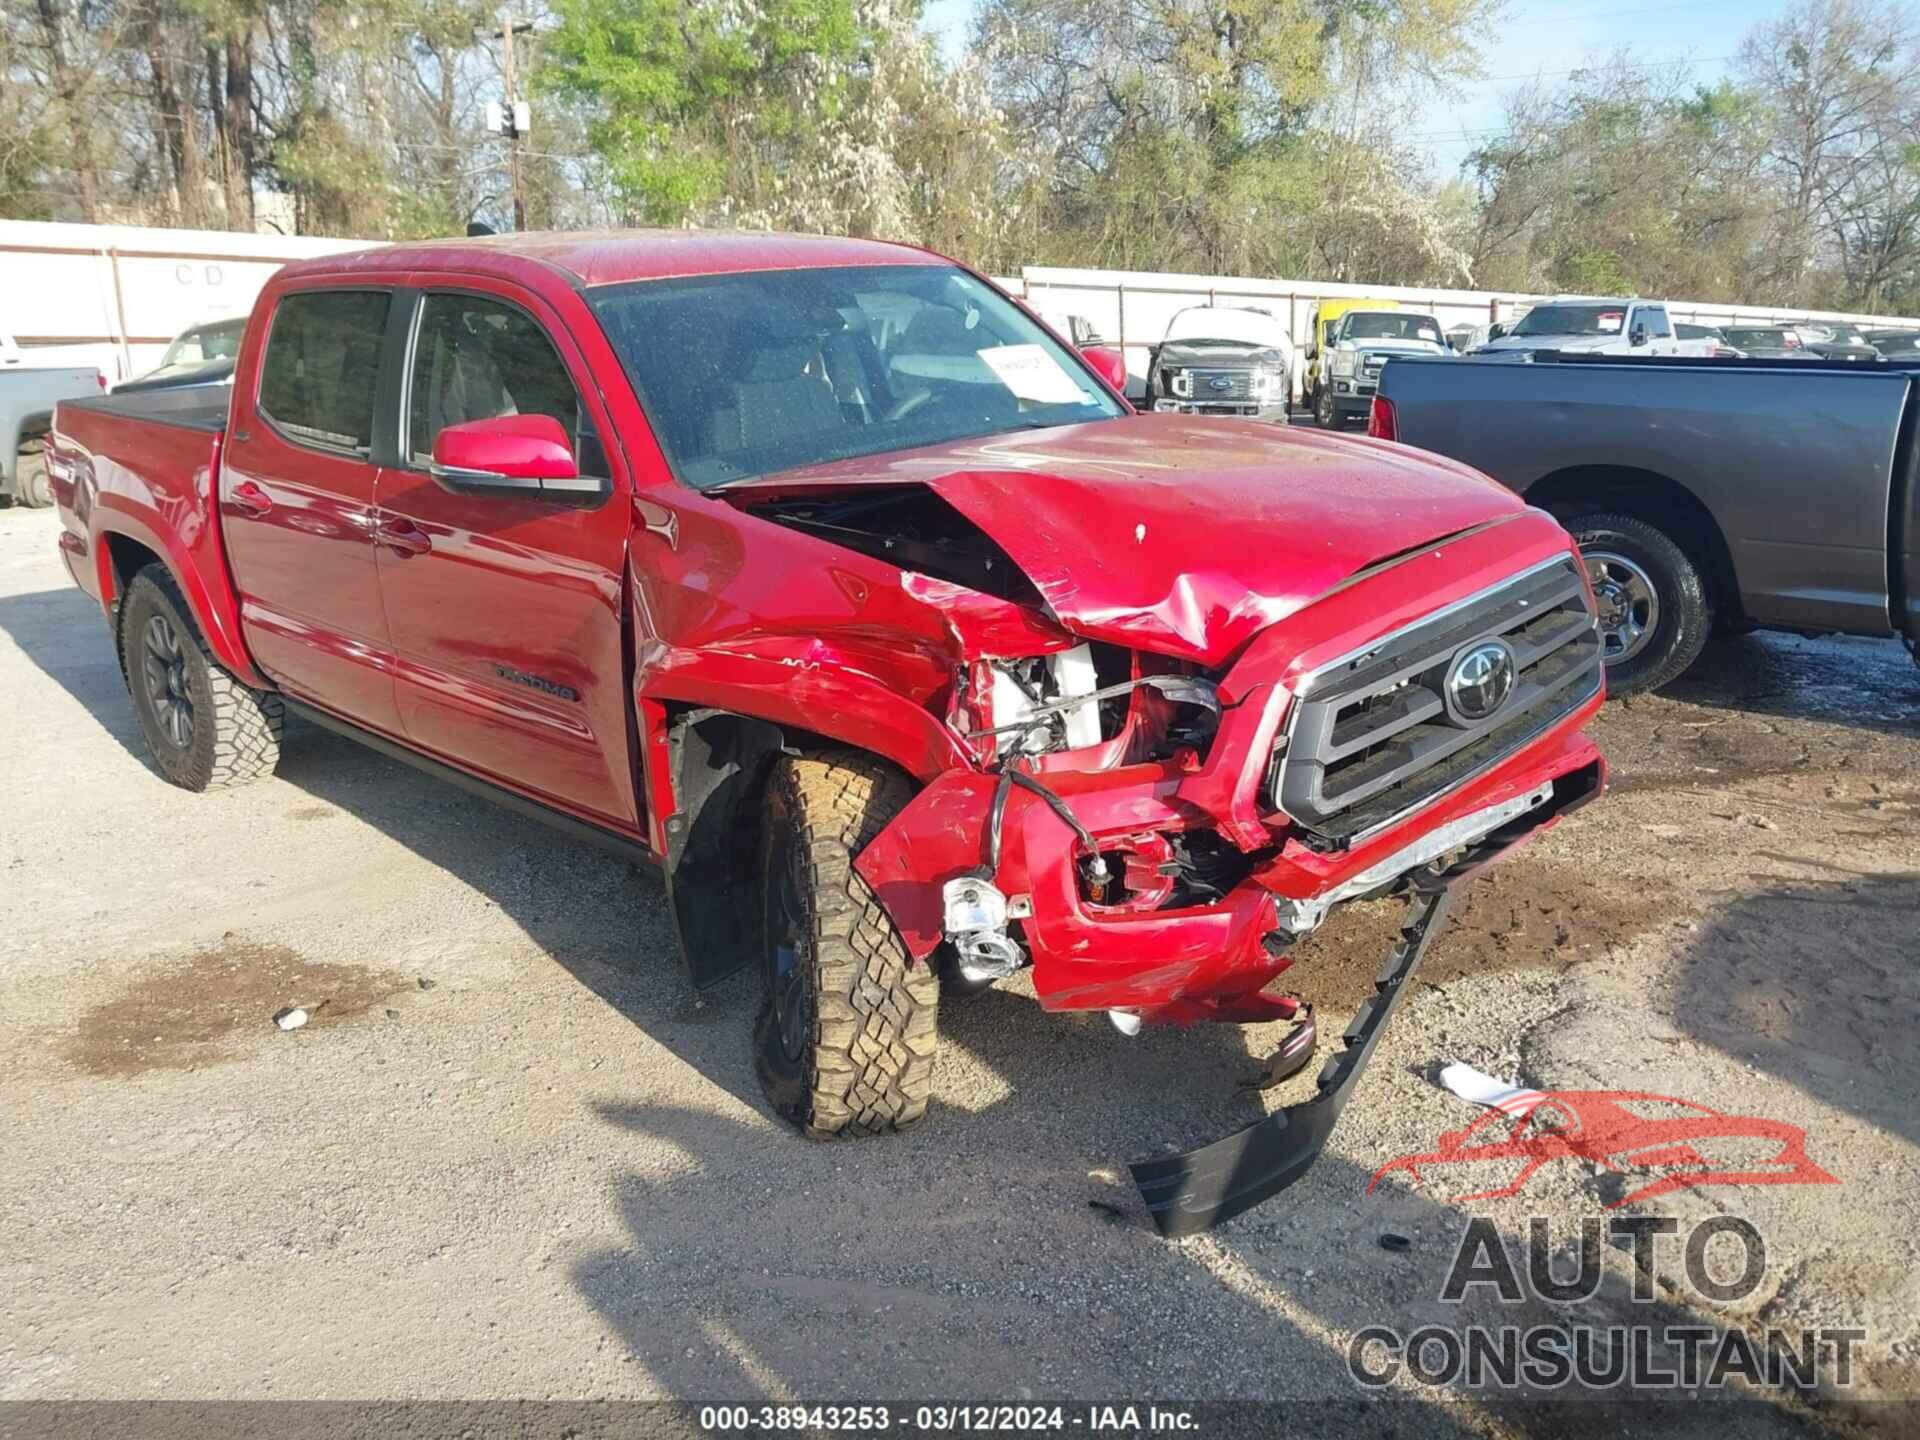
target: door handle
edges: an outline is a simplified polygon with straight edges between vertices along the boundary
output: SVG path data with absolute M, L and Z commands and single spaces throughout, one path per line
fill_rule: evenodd
M 266 515 L 273 507 L 272 499 L 260 486 L 251 481 L 244 481 L 235 487 L 230 496 L 231 503 L 238 509 L 251 516 L 257 517 Z
M 375 543 L 389 549 L 402 558 L 428 553 L 432 547 L 431 536 L 405 519 L 388 519 L 380 522 L 375 531 Z

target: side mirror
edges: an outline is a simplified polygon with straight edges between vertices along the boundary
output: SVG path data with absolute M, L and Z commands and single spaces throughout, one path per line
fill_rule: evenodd
M 576 503 L 597 501 L 604 494 L 605 482 L 597 478 L 580 476 L 565 430 L 556 419 L 541 413 L 474 420 L 442 428 L 435 441 L 430 475 L 442 488 L 459 495 L 552 500 Z
M 1636 324 L 1631 330 L 1629 338 L 1630 345 L 1634 347 L 1644 347 L 1648 342 L 1648 333 L 1644 325 Z
M 1089 345 L 1081 348 L 1080 353 L 1083 358 L 1115 392 L 1124 395 L 1127 387 L 1128 372 L 1124 353 L 1120 348 L 1101 345 Z
M 1497 323 L 1489 326 L 1488 341 L 1504 338 L 1509 332 L 1509 326 L 1503 323 Z

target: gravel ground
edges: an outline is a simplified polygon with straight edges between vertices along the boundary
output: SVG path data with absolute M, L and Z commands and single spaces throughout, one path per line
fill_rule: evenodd
M 1889 1428 L 1889 1412 L 1856 1400 L 1920 1395 L 1920 974 L 1920 675 L 1893 643 L 1753 637 L 1723 640 L 1672 696 L 1610 705 L 1595 729 L 1614 766 L 1614 792 L 1471 886 L 1316 1168 L 1292 1190 L 1202 1238 L 1161 1242 L 1124 1185 L 1124 1159 L 1206 1139 L 1302 1095 L 1312 1072 L 1263 1098 L 1238 1087 L 1279 1040 L 1272 1027 L 1118 1035 L 1103 1019 L 1044 1016 L 1021 984 L 947 1006 L 934 1112 L 914 1134 L 875 1143 L 806 1144 L 772 1121 L 757 1094 L 747 1043 L 755 987 L 739 979 L 697 1001 L 685 986 L 656 880 L 322 731 L 291 727 L 279 777 L 228 795 L 191 796 L 149 770 L 101 622 L 56 562 L 51 514 L 0 510 L 0 936 L 0 1398 L 980 1398 L 1352 1400 L 1346 1347 L 1360 1327 L 1499 1319 L 1490 1303 L 1442 1304 L 1439 1292 L 1469 1214 L 1522 1238 L 1536 1214 L 1564 1241 L 1634 1185 L 1575 1159 L 1546 1166 L 1514 1197 L 1458 1202 L 1512 1174 L 1369 1177 L 1481 1114 L 1434 1082 L 1450 1059 L 1549 1090 L 1642 1090 L 1796 1125 L 1837 1185 L 1716 1187 L 1627 1205 L 1629 1214 L 1748 1216 L 1767 1241 L 1764 1281 L 1744 1302 L 1710 1311 L 1681 1283 L 1677 1244 L 1655 1262 L 1663 1313 L 1725 1327 L 1860 1325 L 1870 1332 L 1851 1392 L 1732 1398 L 1676 1427 L 1705 1434 Z M 1343 915 L 1303 951 L 1291 978 L 1335 1035 L 1368 987 L 1396 908 Z M 1394 1433 L 1520 1433 L 1534 1423 L 1512 1400 L 1422 1389 L 1401 1377 Z M 1597 1325 L 1628 1315 L 1621 1252 L 1611 1251 L 1602 1293 L 1558 1318 Z M 291 1004 L 315 1018 L 285 1034 L 269 1018 Z

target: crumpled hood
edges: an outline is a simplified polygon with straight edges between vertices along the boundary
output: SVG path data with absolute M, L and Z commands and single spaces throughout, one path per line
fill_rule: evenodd
M 1156 357 L 1161 363 L 1190 364 L 1230 363 L 1236 361 L 1247 361 L 1262 357 L 1271 357 L 1276 364 L 1284 357 L 1284 352 L 1277 346 L 1218 341 L 1167 341 L 1157 348 Z
M 1006 435 L 818 466 L 728 486 L 726 492 L 834 493 L 865 485 L 924 484 L 994 540 L 1032 581 L 1062 625 L 1085 636 L 1218 666 L 1254 636 L 1370 564 L 1520 510 L 1524 503 L 1496 482 L 1442 457 L 1356 437 L 1339 437 L 1251 421 L 1159 414 Z

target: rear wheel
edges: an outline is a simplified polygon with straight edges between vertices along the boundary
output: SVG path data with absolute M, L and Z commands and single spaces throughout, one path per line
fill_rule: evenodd
M 815 1137 L 876 1134 L 901 1129 L 923 1118 L 931 1093 L 940 984 L 931 964 L 915 964 L 889 918 L 853 866 L 854 858 L 912 797 L 913 783 L 901 773 L 858 752 L 836 751 L 809 757 L 777 759 L 769 779 L 762 871 L 764 1001 L 755 1028 L 756 1066 L 770 1102 L 778 1113 Z
M 46 471 L 44 451 L 37 448 L 23 452 L 17 457 L 13 487 L 14 504 L 23 508 L 45 508 L 54 502 Z
M 165 780 L 195 792 L 236 786 L 272 773 L 278 763 L 283 717 L 280 696 L 254 690 L 220 667 L 212 656 L 171 576 L 155 565 L 136 574 L 121 608 L 120 639 L 122 663 L 149 755 Z
M 1612 512 L 1575 516 L 1563 522 L 1579 543 L 1596 599 L 1610 694 L 1624 696 L 1656 689 L 1675 679 L 1696 661 L 1715 628 L 1711 594 L 1696 562 L 1658 527 L 1637 518 Z

